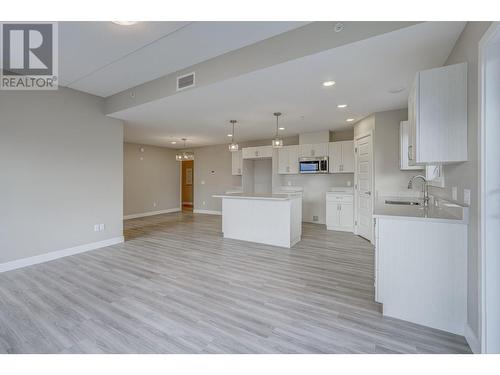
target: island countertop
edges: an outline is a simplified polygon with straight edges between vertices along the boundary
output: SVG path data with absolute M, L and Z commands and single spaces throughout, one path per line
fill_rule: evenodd
M 278 194 L 269 194 L 247 193 L 226 193 L 224 194 L 216 194 L 212 197 L 219 198 L 239 199 L 260 200 L 272 200 L 283 201 L 290 200 L 296 198 L 301 198 L 301 193 L 294 194 L 296 193 Z

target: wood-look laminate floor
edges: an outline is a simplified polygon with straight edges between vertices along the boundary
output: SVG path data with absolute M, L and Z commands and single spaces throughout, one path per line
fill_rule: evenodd
M 291 249 L 286 249 L 226 239 L 221 236 L 221 217 L 188 213 L 176 213 L 125 221 L 126 243 L 0 274 L 0 352 L 7 353 L 469 353 L 470 349 L 463 337 L 381 316 L 381 306 L 374 302 L 374 282 L 373 249 L 368 242 L 349 233 L 326 231 L 323 225 L 304 224 L 302 241 Z

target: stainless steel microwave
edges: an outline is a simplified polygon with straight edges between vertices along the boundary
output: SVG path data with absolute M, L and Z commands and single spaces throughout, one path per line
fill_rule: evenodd
M 303 157 L 299 158 L 299 173 L 304 174 L 309 174 L 328 173 L 328 155 L 323 157 Z

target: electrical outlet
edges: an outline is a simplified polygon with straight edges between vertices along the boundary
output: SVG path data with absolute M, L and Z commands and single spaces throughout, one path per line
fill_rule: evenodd
M 469 189 L 464 189 L 464 204 L 466 205 L 470 205 L 471 199 L 471 190 Z
M 452 189 L 452 200 L 457 201 L 458 199 L 458 190 L 457 186 L 453 186 Z
M 99 224 L 99 231 L 104 231 L 105 227 L 105 224 Z

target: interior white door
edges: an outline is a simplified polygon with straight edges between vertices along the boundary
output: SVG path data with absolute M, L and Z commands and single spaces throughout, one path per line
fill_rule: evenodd
M 482 280 L 482 353 L 500 353 L 500 233 L 498 229 L 500 225 L 500 169 L 497 164 L 500 157 L 500 150 L 497 143 L 500 138 L 500 108 L 498 104 L 500 100 L 500 23 L 495 22 L 488 31 L 489 42 L 481 49 L 481 103 L 482 129 L 481 194 L 481 220 L 482 254 L 481 258 Z
M 373 157 L 372 146 L 372 136 L 368 135 L 355 141 L 355 189 L 356 211 L 356 220 L 355 233 L 371 241 L 372 239 L 372 227 L 373 204 L 372 193 L 373 185 L 372 176 L 372 161 Z

